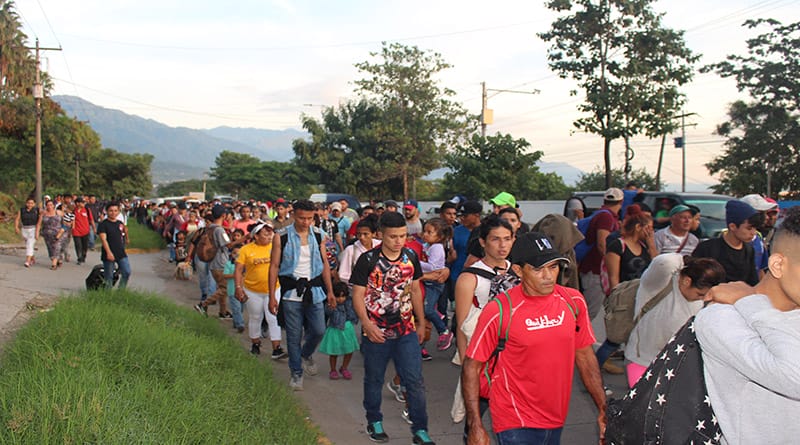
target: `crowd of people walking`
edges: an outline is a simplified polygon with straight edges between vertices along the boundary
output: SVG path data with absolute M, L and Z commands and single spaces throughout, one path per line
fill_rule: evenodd
M 650 384 L 651 368 L 680 329 L 696 319 L 696 337 L 701 347 L 710 406 L 715 410 L 721 431 L 709 443 L 789 443 L 798 431 L 790 415 L 800 412 L 800 381 L 793 377 L 800 362 L 800 286 L 800 208 L 787 209 L 781 225 L 776 225 L 777 204 L 755 194 L 726 203 L 726 230 L 719 238 L 701 239 L 695 235 L 700 210 L 680 204 L 654 210 L 642 203 L 634 186 L 631 191 L 612 188 L 603 193 L 603 207 L 588 215 L 583 204 L 569 199 L 563 215 L 551 214 L 529 225 L 511 193 L 501 192 L 489 201 L 493 209 L 485 215 L 481 202 L 457 196 L 441 204 L 435 217 L 424 219 L 416 200 L 372 202 L 355 212 L 345 201 L 316 203 L 307 200 L 243 201 L 230 203 L 138 202 L 123 210 L 117 202 L 98 206 L 93 196 L 48 200 L 41 210 L 29 199 L 16 218 L 16 228 L 26 241 L 25 268 L 35 265 L 33 242 L 43 236 L 53 270 L 62 264 L 70 237 L 74 240 L 76 261 L 81 264 L 98 235 L 107 284 L 115 267 L 122 273 L 121 288 L 132 274 L 123 248 L 128 241 L 124 220 L 126 213 L 161 234 L 169 246 L 169 260 L 180 270 L 190 269 L 198 281 L 197 311 L 207 316 L 210 306 L 217 305 L 217 316 L 250 338 L 250 353 L 261 354 L 262 339 L 269 338 L 273 360 L 288 358 L 291 389 L 303 391 L 305 378 L 319 374 L 314 355 L 318 351 L 329 356 L 329 380 L 352 380 L 351 355 L 359 349 L 364 360 L 363 403 L 369 440 L 388 442 L 381 406 L 384 384 L 404 404 L 403 419 L 410 424 L 413 444 L 431 444 L 422 362 L 431 359 L 427 347 L 434 330 L 437 350 L 451 351 L 459 386 L 453 397 L 452 421 L 464 423 L 464 444 L 488 444 L 491 433 L 499 444 L 559 444 L 568 411 L 575 369 L 597 408 L 598 438 L 620 437 L 628 430 L 647 426 L 612 421 L 608 406 L 603 374 L 626 374 L 631 391 L 623 397 L 630 401 Z M 591 321 L 598 317 L 606 319 L 608 338 L 596 338 Z M 383 381 L 390 359 L 396 372 L 395 380 Z M 673 433 L 684 426 L 675 422 L 657 426 Z M 491 429 L 483 424 L 487 409 L 491 417 Z

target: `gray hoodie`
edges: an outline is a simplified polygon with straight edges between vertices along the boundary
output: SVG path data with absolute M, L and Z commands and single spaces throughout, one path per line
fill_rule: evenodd
M 796 443 L 800 437 L 800 310 L 782 312 L 774 308 L 765 295 L 756 294 L 741 299 L 733 305 L 713 304 L 700 311 L 696 318 L 695 329 L 703 354 L 705 377 L 711 403 L 724 435 L 723 443 L 748 445 L 753 444 L 783 444 Z

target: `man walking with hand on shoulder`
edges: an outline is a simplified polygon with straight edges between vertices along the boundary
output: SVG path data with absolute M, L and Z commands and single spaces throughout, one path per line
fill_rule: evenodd
M 754 288 L 740 282 L 714 287 L 708 294 L 715 303 L 700 311 L 694 322 L 695 333 L 702 349 L 705 380 L 711 405 L 723 435 L 721 444 L 794 444 L 800 434 L 800 423 L 796 420 L 800 409 L 800 296 L 800 206 L 790 208 L 774 236 L 772 252 L 768 260 L 768 271 Z
M 488 398 L 493 428 L 500 445 L 553 445 L 559 442 L 568 411 L 575 366 L 597 407 L 600 439 L 604 438 L 606 401 L 598 364 L 592 346 L 595 340 L 586 304 L 580 292 L 556 284 L 561 267 L 569 262 L 554 248 L 551 240 L 540 232 L 531 232 L 517 238 L 511 250 L 512 269 L 522 278 L 521 284 L 497 296 L 497 300 L 485 305 L 479 317 L 462 366 L 462 388 L 467 415 L 469 445 L 489 445 L 489 437 L 481 422 L 479 398 Z M 480 378 L 484 369 L 488 371 L 488 379 Z

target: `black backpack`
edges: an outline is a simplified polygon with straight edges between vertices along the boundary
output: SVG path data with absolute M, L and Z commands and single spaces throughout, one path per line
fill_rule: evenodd
M 605 443 L 611 445 L 702 444 L 719 444 L 722 434 L 713 412 L 705 385 L 703 363 L 700 346 L 693 331 L 694 317 L 692 317 L 667 344 L 632 389 L 621 399 L 613 399 L 608 402 Z

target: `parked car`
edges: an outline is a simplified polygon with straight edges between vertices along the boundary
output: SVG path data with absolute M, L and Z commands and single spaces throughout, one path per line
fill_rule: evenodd
M 311 195 L 309 199 L 313 202 L 324 203 L 329 203 L 343 199 L 347 201 L 349 208 L 359 211 L 362 207 L 360 201 L 354 196 L 349 194 L 335 193 L 316 193 Z
M 726 227 L 725 220 L 725 206 L 728 201 L 736 198 L 725 195 L 705 193 L 673 192 L 648 192 L 639 193 L 633 201 L 641 202 L 648 206 L 654 213 L 658 211 L 660 200 L 668 200 L 669 208 L 679 204 L 694 206 L 700 209 L 700 226 L 695 234 L 701 239 L 711 238 L 719 236 Z M 586 215 L 588 216 L 602 206 L 604 192 L 600 191 L 576 192 L 572 195 L 582 199 L 587 208 Z M 660 229 L 668 224 L 657 224 L 655 229 Z

